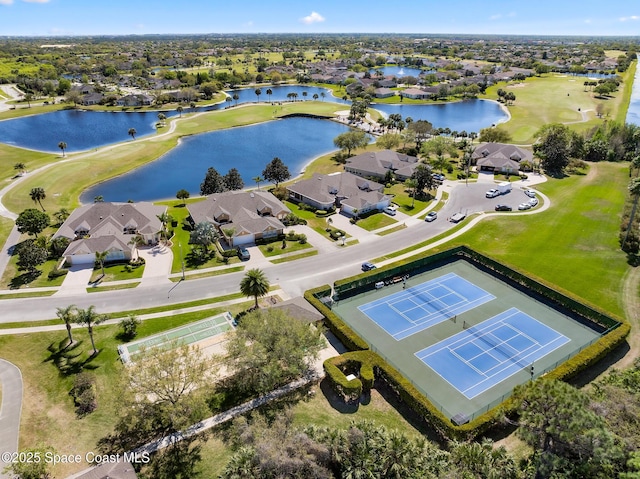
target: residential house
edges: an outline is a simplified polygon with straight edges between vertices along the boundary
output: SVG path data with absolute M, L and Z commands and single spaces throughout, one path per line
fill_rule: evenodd
M 345 171 L 361 177 L 367 177 L 378 178 L 384 180 L 390 172 L 394 175 L 397 180 L 404 181 L 412 176 L 418 163 L 418 158 L 400 153 L 390 150 L 380 150 L 382 151 L 368 152 L 349 158 L 345 166 Z
M 95 253 L 107 251 L 106 261 L 125 260 L 130 260 L 135 247 L 130 241 L 136 236 L 141 236 L 148 245 L 158 243 L 163 225 L 157 216 L 166 212 L 166 206 L 156 206 L 148 202 L 136 203 L 122 203 L 100 202 L 80 207 L 73 211 L 67 219 L 52 237 L 66 237 L 72 241 L 63 254 L 67 262 L 72 265 L 93 263 L 95 259 Z
M 395 96 L 395 91 L 390 89 L 391 88 L 376 88 L 374 91 L 374 96 L 377 98 L 386 98 L 390 97 Z
M 351 216 L 368 212 L 375 209 L 381 210 L 390 205 L 391 197 L 384 194 L 384 185 L 368 179 L 347 172 L 327 175 L 315 174 L 312 178 L 298 181 L 287 187 L 290 199 L 307 204 L 317 209 L 326 210 L 336 207 L 341 208 L 341 212 Z
M 131 94 L 122 97 L 117 100 L 117 105 L 120 106 L 134 107 L 141 106 L 147 106 L 152 105 L 154 99 L 152 96 L 141 94 L 133 95 L 135 94 Z
M 400 91 L 400 96 L 407 98 L 414 99 L 428 99 L 432 94 L 424 90 L 416 88 L 408 88 Z
M 100 104 L 104 97 L 103 94 L 99 93 L 91 93 L 83 96 L 81 101 L 82 105 L 87 106 L 95 105 Z
M 259 191 L 230 191 L 210 195 L 203 201 L 187 205 L 191 220 L 194 225 L 203 222 L 212 223 L 218 230 L 221 235 L 227 237 L 231 247 L 235 246 L 254 243 L 259 239 L 274 237 L 283 233 L 285 227 L 281 221 L 291 212 L 285 205 L 269 192 Z M 231 234 L 227 236 L 228 230 L 232 230 Z
M 97 465 L 81 475 L 75 476 L 75 479 L 137 479 L 137 475 L 133 466 L 129 461 L 118 460 L 114 462 L 104 462 Z
M 528 161 L 530 164 L 533 160 L 533 152 L 510 144 L 496 143 L 481 143 L 474 150 L 471 157 L 471 161 L 477 165 L 478 170 L 493 171 L 516 174 L 519 170 L 521 161 Z

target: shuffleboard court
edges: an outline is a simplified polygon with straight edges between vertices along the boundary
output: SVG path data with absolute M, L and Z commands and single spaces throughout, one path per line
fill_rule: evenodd
M 181 345 L 186 344 L 193 344 L 220 336 L 222 338 L 227 331 L 233 329 L 233 317 L 227 312 L 222 314 L 156 334 L 136 341 L 118 346 L 118 351 L 123 362 L 126 363 L 132 362 L 132 357 L 139 353 L 144 349 L 159 348 L 166 347 L 175 342 Z
M 534 367 L 535 362 L 568 342 L 568 338 L 516 308 L 512 308 L 427 348 L 415 353 L 418 358 L 469 399 L 471 399 L 520 371 Z
M 357 308 L 396 340 L 400 340 L 412 335 L 494 299 L 496 297 L 454 273 L 449 273 L 431 280 L 411 287 L 374 301 L 362 305 Z

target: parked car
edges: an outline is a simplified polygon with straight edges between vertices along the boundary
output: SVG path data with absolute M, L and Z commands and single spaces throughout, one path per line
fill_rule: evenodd
M 395 216 L 396 214 L 396 209 L 390 206 L 388 206 L 383 209 L 384 213 L 385 213 L 391 216 Z
M 496 189 L 490 189 L 490 190 L 486 192 L 485 197 L 488 198 L 492 198 L 496 197 L 500 195 L 500 192 Z
M 366 262 L 361 265 L 362 272 L 363 271 L 369 271 L 377 268 L 376 267 L 376 266 L 370 262 Z
M 532 206 L 530 203 L 522 203 L 518 206 L 518 210 L 527 210 L 533 207 Z
M 533 207 L 537 206 L 539 201 L 538 200 L 537 198 L 532 198 L 527 202 Z
M 498 211 L 512 211 L 512 207 L 508 205 L 502 204 L 498 204 L 495 206 L 495 210 Z
M 430 222 L 435 221 L 433 220 L 437 219 L 437 213 L 433 211 L 427 214 L 425 218 L 425 221 Z
M 435 180 L 439 182 L 443 182 L 445 180 L 445 176 L 442 174 L 437 173 L 433 173 L 432 176 L 434 179 Z
M 535 198 L 536 196 L 536 191 L 531 189 L 528 189 L 524 191 L 525 195 L 530 196 L 528 197 Z
M 248 250 L 244 247 L 240 246 L 236 248 L 238 249 L 237 250 L 238 256 L 241 260 L 245 261 L 250 259 L 250 254 Z

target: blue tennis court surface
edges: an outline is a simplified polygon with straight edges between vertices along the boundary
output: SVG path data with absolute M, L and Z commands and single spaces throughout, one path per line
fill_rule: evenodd
M 420 284 L 368 303 L 357 308 L 382 328 L 396 340 L 400 340 L 496 298 L 475 285 L 453 273 L 449 273 L 438 278 Z
M 530 368 L 538 360 L 568 342 L 568 338 L 516 308 L 511 309 L 416 353 L 417 357 L 468 398 L 471 399 L 521 370 Z

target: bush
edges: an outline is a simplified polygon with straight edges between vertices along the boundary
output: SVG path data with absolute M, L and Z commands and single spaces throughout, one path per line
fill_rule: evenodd
M 327 215 L 327 211 L 325 210 L 316 210 L 315 214 L 319 217 L 323 217 Z
M 63 267 L 62 269 L 56 267 L 56 268 L 52 269 L 48 274 L 48 280 L 52 280 L 59 277 L 64 276 L 68 273 L 68 269 L 64 269 Z
M 122 330 L 121 335 L 125 340 L 131 340 L 136 337 L 137 333 L 137 328 L 140 323 L 140 321 L 135 315 L 131 314 L 120 322 L 120 326 Z
M 274 247 L 271 245 L 270 245 L 266 247 L 266 251 L 270 253 L 274 251 Z
M 307 238 L 305 234 L 302 234 L 298 235 L 298 240 L 299 244 L 306 244 L 307 242 Z
M 97 403 L 95 385 L 95 376 L 86 372 L 81 372 L 74 377 L 74 385 L 70 392 L 70 393 L 74 399 L 77 414 L 81 416 L 87 415 L 97 409 Z

